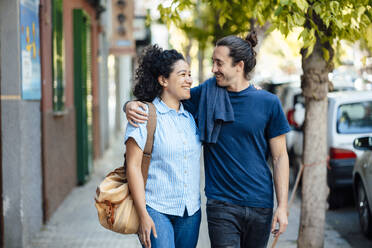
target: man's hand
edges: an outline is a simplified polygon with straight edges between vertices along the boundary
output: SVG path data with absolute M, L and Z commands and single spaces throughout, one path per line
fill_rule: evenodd
M 148 114 L 145 112 L 146 108 L 146 104 L 139 101 L 131 101 L 126 104 L 125 109 L 126 117 L 129 123 L 134 126 L 137 127 L 139 126 L 135 123 L 143 123 L 148 120 Z M 143 111 L 140 109 L 141 107 L 143 110 Z
M 280 235 L 285 232 L 286 229 L 288 224 L 287 208 L 282 207 L 278 207 L 275 212 L 274 217 L 272 222 L 272 226 L 271 231 L 274 235 L 276 237 Z M 276 229 L 276 224 L 278 223 L 279 225 L 279 229 Z

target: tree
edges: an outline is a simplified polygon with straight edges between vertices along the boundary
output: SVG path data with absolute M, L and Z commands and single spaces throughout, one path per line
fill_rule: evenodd
M 341 40 L 346 40 L 354 42 L 363 38 L 369 45 L 372 38 L 372 0 L 343 0 L 339 1 L 325 0 L 320 1 L 312 0 L 259 0 L 255 1 L 243 0 L 199 0 L 215 11 L 214 20 L 210 20 L 212 15 L 207 17 L 208 22 L 203 27 L 208 29 L 213 27 L 213 31 L 207 35 L 230 34 L 242 34 L 246 33 L 252 19 L 262 26 L 267 22 L 271 23 L 270 31 L 277 29 L 286 36 L 296 27 L 304 28 L 299 37 L 304 42 L 301 50 L 303 74 L 301 78 L 301 86 L 306 104 L 306 109 L 304 129 L 304 150 L 303 155 L 304 171 L 302 185 L 301 219 L 298 242 L 298 247 L 324 247 L 324 230 L 326 203 L 328 188 L 326 179 L 327 169 L 327 157 L 328 153 L 326 139 L 327 98 L 328 88 L 332 87 L 327 74 L 333 70 L 333 62 L 336 56 L 334 48 L 338 46 Z M 189 0 L 175 0 L 169 8 L 159 7 L 163 20 L 179 24 L 183 22 L 178 12 L 186 9 L 194 9 L 196 2 Z
M 217 2 L 213 3 L 212 5 L 210 1 L 200 0 L 191 1 L 187 0 L 182 0 L 180 1 L 173 1 L 171 5 L 167 7 L 159 5 L 158 9 L 161 16 L 161 21 L 168 24 L 173 23 L 180 29 L 184 31 L 185 35 L 191 39 L 189 40 L 197 40 L 199 50 L 198 54 L 199 58 L 199 82 L 203 81 L 203 71 L 202 62 L 204 58 L 204 54 L 207 47 L 216 43 L 217 40 L 225 36 L 233 34 L 238 35 L 238 34 L 247 33 L 253 26 L 256 30 L 259 38 L 256 48 L 257 51 L 266 35 L 265 31 L 270 27 L 268 22 L 258 25 L 256 19 L 252 17 L 248 18 L 240 16 L 242 6 L 236 3 L 240 2 L 235 0 L 236 4 L 230 6 L 229 1 Z M 243 10 L 246 14 L 246 16 L 253 16 L 253 5 L 250 1 L 246 1 L 250 5 L 244 5 Z M 181 17 L 181 13 L 183 13 L 187 11 L 187 17 Z M 229 14 L 225 11 L 221 12 L 225 9 L 229 9 Z

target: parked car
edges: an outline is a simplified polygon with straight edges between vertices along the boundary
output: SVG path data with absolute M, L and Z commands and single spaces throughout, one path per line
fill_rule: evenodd
M 372 239 L 372 136 L 368 136 L 366 137 L 358 138 L 354 140 L 354 147 L 355 149 L 364 151 L 362 155 L 358 158 L 353 171 L 353 190 L 355 198 L 356 206 L 358 212 L 361 229 L 365 236 Z
M 372 92 L 352 91 L 336 92 L 328 93 L 327 139 L 328 154 L 330 159 L 327 176 L 327 180 L 330 191 L 328 201 L 331 208 L 336 208 L 341 206 L 343 202 L 344 193 L 343 189 L 352 186 L 352 172 L 357 156 L 362 153 L 353 147 L 353 142 L 355 138 L 368 135 L 372 135 Z M 290 164 L 295 175 L 300 165 L 302 154 L 303 133 L 301 128 L 294 128 L 295 131 L 292 132 L 292 147 L 288 150 L 290 158 Z
M 276 95 L 280 95 L 282 94 L 282 90 L 287 87 L 287 85 L 291 82 L 281 82 L 265 81 L 261 81 L 260 83 L 259 81 L 259 86 L 263 89 L 267 91 Z
M 298 172 L 298 169 L 300 164 L 303 144 L 302 143 L 302 133 L 303 129 L 302 128 L 304 120 L 305 114 L 305 110 L 304 99 L 301 88 L 299 83 L 292 83 L 287 85 L 282 91 L 282 94 L 278 96 L 281 102 L 283 110 L 286 115 L 289 124 L 292 130 L 286 134 L 286 141 L 287 149 L 289 156 L 291 169 L 290 178 L 290 184 L 293 185 Z

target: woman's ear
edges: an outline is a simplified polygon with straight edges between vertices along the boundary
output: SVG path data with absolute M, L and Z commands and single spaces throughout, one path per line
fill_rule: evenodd
M 158 78 L 158 80 L 159 84 L 163 87 L 167 87 L 167 83 L 168 84 L 164 76 L 160 75 Z

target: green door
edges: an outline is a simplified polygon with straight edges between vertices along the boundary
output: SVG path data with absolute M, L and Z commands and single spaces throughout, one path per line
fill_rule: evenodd
M 92 167 L 92 99 L 91 64 L 90 21 L 89 17 L 86 12 L 80 9 L 74 9 L 73 13 L 74 41 L 74 96 L 76 115 L 77 147 L 77 166 L 78 184 L 83 184 L 88 180 Z

